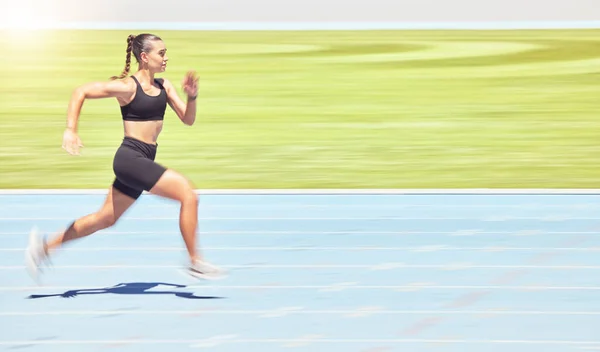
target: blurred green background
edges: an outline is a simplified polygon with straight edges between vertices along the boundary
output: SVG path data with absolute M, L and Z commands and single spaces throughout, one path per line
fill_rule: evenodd
M 600 180 L 600 122 L 599 113 L 600 31 L 591 30 L 536 31 L 284 31 L 206 32 L 160 31 L 171 59 L 165 76 L 179 87 L 185 71 L 195 69 L 200 77 L 199 114 L 195 126 L 184 126 L 169 109 L 156 160 L 187 175 L 198 188 L 598 188 Z M 78 130 L 85 146 L 80 157 L 69 156 L 61 147 L 68 101 L 73 88 L 89 81 L 103 80 L 120 73 L 124 65 L 127 31 L 50 31 L 46 32 L 1 32 L 0 39 L 4 52 L 0 73 L 0 106 L 2 127 L 0 131 L 0 188 L 107 188 L 113 180 L 112 159 L 123 137 L 122 124 L 116 99 L 86 101 Z

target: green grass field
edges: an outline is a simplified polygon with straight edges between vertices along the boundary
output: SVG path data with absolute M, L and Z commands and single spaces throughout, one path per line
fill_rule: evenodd
M 169 49 L 170 61 L 165 77 L 179 85 L 185 71 L 195 69 L 200 76 L 199 118 L 193 127 L 184 126 L 170 110 L 159 144 L 158 162 L 184 173 L 200 188 L 598 188 L 600 180 L 600 30 L 558 31 L 395 31 L 334 32 L 160 32 Z M 94 100 L 85 102 L 79 130 L 85 146 L 80 157 L 70 156 L 60 148 L 70 92 L 79 84 L 104 79 L 121 72 L 124 64 L 127 31 L 65 31 L 45 33 L 1 33 L 0 40 L 4 53 L 0 73 L 1 140 L 0 145 L 0 188 L 107 188 L 113 180 L 112 158 L 122 139 L 122 125 L 116 100 Z

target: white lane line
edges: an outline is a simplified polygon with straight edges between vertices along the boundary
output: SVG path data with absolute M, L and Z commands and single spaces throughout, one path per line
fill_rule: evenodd
M 532 230 L 498 231 L 468 230 L 442 231 L 372 231 L 364 230 L 330 231 L 276 230 L 266 230 L 231 230 L 199 231 L 200 235 L 320 235 L 318 236 L 327 235 L 439 235 L 462 236 L 485 235 L 503 235 L 520 236 L 543 235 L 600 235 L 600 231 L 554 231 Z M 121 236 L 126 235 L 179 235 L 179 231 L 124 231 L 104 230 L 97 233 L 99 235 L 117 235 Z M 23 236 L 27 232 L 8 231 L 0 232 L 0 235 L 13 236 L 11 235 Z
M 444 290 L 482 290 L 537 291 L 595 291 L 600 290 L 600 286 L 563 286 L 525 285 L 521 286 L 499 285 L 429 285 L 425 284 L 421 285 L 407 284 L 409 285 L 344 285 L 344 289 L 377 290 L 415 290 L 415 288 L 421 289 Z M 191 285 L 185 287 L 189 289 L 202 289 L 245 290 L 265 289 L 288 290 L 296 290 L 300 289 L 309 290 L 332 290 L 340 287 L 340 284 L 333 284 L 329 285 L 222 285 L 200 286 Z M 0 286 L 0 291 L 62 290 L 73 290 L 73 286 Z M 93 287 L 78 287 L 77 290 L 92 289 L 99 289 L 99 287 Z
M 434 189 L 405 189 L 394 188 L 390 189 L 195 189 L 196 193 L 203 195 L 316 195 L 320 196 L 339 195 L 404 195 L 408 194 L 423 195 L 529 195 L 600 195 L 600 189 L 587 188 L 535 188 L 531 189 L 525 188 L 498 189 L 488 188 L 460 188 L 454 189 L 450 188 Z M 105 195 L 108 190 L 100 188 L 98 189 L 0 189 L 0 195 L 77 195 L 96 194 Z M 144 192 L 143 196 L 151 196 L 148 192 Z
M 300 203 L 247 203 L 241 204 L 237 203 L 205 204 L 201 201 L 199 205 L 201 209 L 262 209 L 304 209 L 308 208 L 329 209 L 391 209 L 424 208 L 455 209 L 459 208 L 468 209 L 478 209 L 485 208 L 496 209 L 501 208 L 522 210 L 527 209 L 535 210 L 540 209 L 565 209 L 569 210 L 580 209 L 595 209 L 600 208 L 600 203 L 581 203 L 549 204 L 533 203 L 511 204 L 419 204 L 402 203 L 390 204 L 375 203 L 347 204 L 326 203 L 322 204 Z M 32 202 L 11 203 L 9 204 L 0 203 L 0 208 L 54 208 L 59 207 L 55 202 L 49 201 L 46 203 L 36 203 Z M 92 203 L 82 202 L 71 203 L 64 201 L 60 207 L 65 208 L 71 207 L 80 209 L 90 207 L 97 208 L 100 204 L 97 202 Z M 178 210 L 179 206 L 175 204 L 140 204 L 141 207 Z
M 537 269 L 560 270 L 600 270 L 600 265 L 483 265 L 459 263 L 435 264 L 416 264 L 394 263 L 381 263 L 379 264 L 272 264 L 251 264 L 229 265 L 220 265 L 220 267 L 231 269 L 245 269 L 254 268 L 277 269 L 358 269 L 379 270 L 402 269 L 427 269 L 450 270 L 483 269 Z M 167 269 L 182 268 L 178 265 L 141 265 L 116 264 L 112 265 L 53 265 L 51 269 L 68 269 L 83 270 L 106 269 Z M 25 265 L 7 265 L 0 266 L 0 270 L 20 270 L 25 269 Z
M 0 312 L 0 316 L 34 316 L 57 315 L 113 315 L 117 314 L 140 315 L 203 315 L 205 314 L 216 315 L 222 314 L 227 315 L 260 315 L 264 317 L 278 317 L 295 314 L 304 315 L 351 315 L 366 311 L 362 309 L 311 310 L 298 307 L 294 309 L 288 308 L 281 308 L 265 310 L 219 310 L 215 309 L 197 310 L 103 310 L 80 310 L 38 311 L 24 311 Z M 370 315 L 547 315 L 570 316 L 593 316 L 600 315 L 600 311 L 531 311 L 509 310 L 396 310 L 379 309 L 377 310 L 367 310 Z
M 532 345 L 585 345 L 589 346 L 600 345 L 600 341 L 568 340 L 519 340 L 465 339 L 365 339 L 346 338 L 332 339 L 317 337 L 313 337 L 309 339 L 312 344 L 322 343 L 333 344 L 385 343 L 396 344 L 428 344 L 432 343 L 463 344 L 510 344 L 517 345 L 521 344 Z M 177 344 L 203 344 L 207 342 L 214 342 L 214 338 L 196 339 L 191 340 L 181 339 L 166 339 L 162 340 L 154 339 L 89 340 L 13 340 L 0 341 L 0 345 L 6 346 L 11 345 L 91 345 L 116 344 L 166 344 L 170 345 Z M 302 343 L 306 343 L 308 338 L 286 339 L 281 339 L 255 338 L 251 339 L 237 338 L 231 338 L 229 339 L 219 339 L 223 343 L 232 343 L 241 344 L 254 343 L 258 344 L 271 343 L 279 344 Z
M 600 220 L 600 217 L 578 217 L 557 215 L 521 217 L 517 216 L 495 216 L 471 217 L 463 217 L 459 216 L 453 217 L 396 217 L 392 216 L 364 217 L 350 217 L 346 216 L 338 217 L 198 217 L 198 220 L 207 221 L 227 220 L 262 221 L 346 221 L 352 220 L 357 221 L 389 221 L 404 220 L 408 221 L 421 220 L 461 220 L 495 222 L 501 221 L 524 220 L 529 220 L 551 222 L 557 221 L 580 220 Z M 66 221 L 73 220 L 72 217 L 0 217 L 0 221 Z M 121 222 L 125 220 L 136 221 L 156 221 L 179 220 L 179 216 L 174 216 L 162 217 L 158 216 L 152 217 L 126 217 L 120 219 Z
M 236 247 L 224 246 L 220 247 L 210 246 L 202 247 L 206 250 L 223 251 L 330 251 L 399 251 L 422 252 L 453 251 L 497 252 L 527 252 L 550 251 L 596 252 L 600 251 L 600 246 L 596 247 L 504 247 L 500 246 L 480 247 L 457 247 L 442 245 L 432 245 L 430 246 L 394 247 L 368 246 L 340 247 L 298 246 L 297 247 L 259 246 L 234 246 Z M 157 252 L 182 252 L 186 249 L 178 245 L 173 247 L 76 247 L 64 248 L 59 251 L 64 252 L 103 252 L 107 251 L 122 252 L 138 252 L 142 251 Z M 0 248 L 0 252 L 22 252 L 25 248 Z

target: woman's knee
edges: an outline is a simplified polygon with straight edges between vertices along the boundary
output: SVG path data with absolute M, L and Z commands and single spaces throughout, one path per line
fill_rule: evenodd
M 196 203 L 196 205 L 199 201 L 199 198 L 197 194 L 191 186 L 185 192 L 185 200 L 191 203 Z
M 181 203 L 191 204 L 189 203 L 198 203 L 199 200 L 192 183 L 182 175 L 172 170 L 166 170 L 161 177 L 150 191 L 151 193 L 178 201 Z
M 199 202 L 198 196 L 191 182 L 187 180 L 188 179 L 182 177 L 181 196 L 180 194 L 181 199 L 180 200 L 182 204 L 191 205 L 197 205 Z
M 95 214 L 95 218 L 97 227 L 101 229 L 105 229 L 111 227 L 115 225 L 118 219 L 114 214 L 114 213 L 107 211 L 103 209 Z

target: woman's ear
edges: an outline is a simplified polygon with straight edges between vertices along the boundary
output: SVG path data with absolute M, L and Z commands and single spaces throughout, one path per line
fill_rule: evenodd
M 143 52 L 141 52 L 140 55 L 140 60 L 144 63 L 148 63 L 148 58 L 147 53 Z

